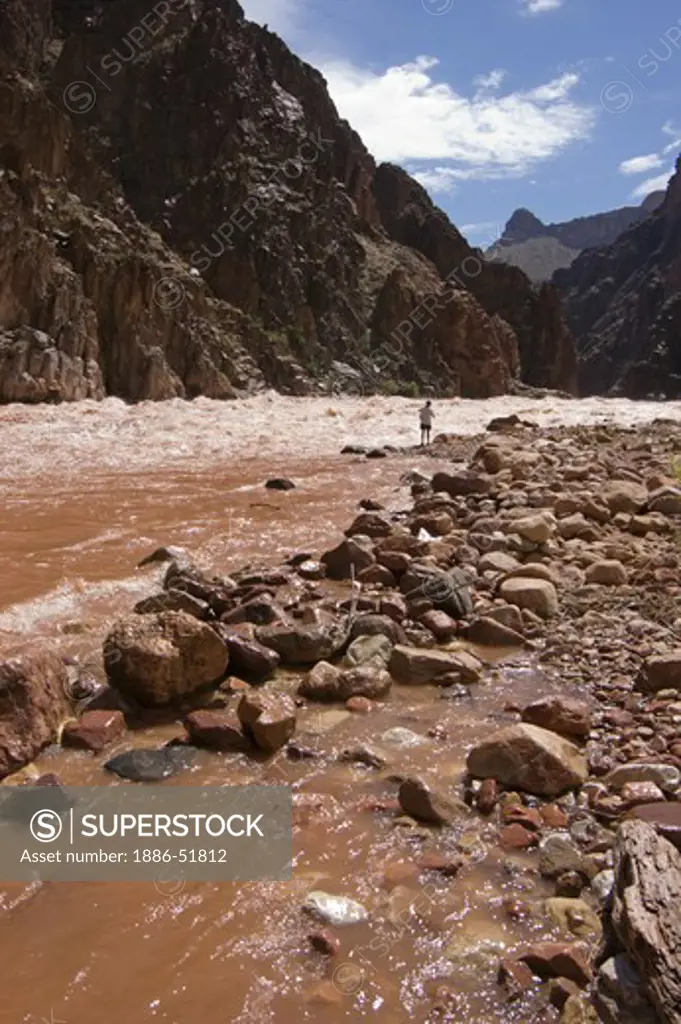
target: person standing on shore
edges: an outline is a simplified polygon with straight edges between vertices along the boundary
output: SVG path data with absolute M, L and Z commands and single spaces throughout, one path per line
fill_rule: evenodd
M 430 444 L 430 435 L 434 413 L 430 399 L 419 411 L 421 438 L 421 445 Z

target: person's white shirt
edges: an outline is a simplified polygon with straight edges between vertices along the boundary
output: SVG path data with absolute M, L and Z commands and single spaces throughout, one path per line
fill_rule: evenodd
M 424 427 L 431 427 L 434 416 L 433 407 L 425 405 L 427 406 L 422 407 L 419 414 L 420 416 L 420 424 Z

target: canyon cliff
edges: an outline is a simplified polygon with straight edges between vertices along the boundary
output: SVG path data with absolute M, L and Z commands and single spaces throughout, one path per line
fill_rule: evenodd
M 569 269 L 556 272 L 554 279 L 562 294 L 569 325 L 578 345 L 580 394 L 612 393 L 634 398 L 650 397 L 681 398 L 681 157 L 662 203 L 648 217 L 625 232 L 611 245 L 587 251 L 580 255 Z
M 0 199 L 3 211 L 0 271 L 0 401 L 59 401 L 115 395 L 130 401 L 203 395 L 226 399 L 267 386 L 298 395 L 359 380 L 363 391 L 432 389 L 435 393 L 484 397 L 505 392 L 517 381 L 572 391 L 576 381 L 576 356 L 552 286 L 535 289 L 520 270 L 487 262 L 461 235 L 414 180 L 393 165 L 376 165 L 356 133 L 338 115 L 320 73 L 294 56 L 277 36 L 245 20 L 237 0 L 160 0 L 152 9 L 146 0 L 6 0 L 0 11 Z

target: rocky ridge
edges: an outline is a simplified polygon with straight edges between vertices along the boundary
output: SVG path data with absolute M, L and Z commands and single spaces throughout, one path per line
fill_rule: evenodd
M 681 253 L 679 242 L 681 221 L 681 158 L 668 187 L 664 201 L 648 218 L 623 233 L 612 245 L 591 250 L 582 254 L 569 269 L 556 272 L 554 282 L 561 292 L 568 323 L 577 343 L 579 360 L 579 385 L 581 394 L 612 393 L 634 398 L 650 396 L 673 399 L 681 396 Z
M 535 283 L 550 280 L 556 270 L 568 268 L 584 250 L 613 244 L 619 235 L 635 224 L 647 218 L 664 200 L 664 192 L 650 193 L 639 207 L 627 207 L 575 219 L 562 223 L 545 224 L 527 209 L 517 209 L 508 221 L 501 237 L 487 251 L 488 257 L 520 267 Z
M 150 9 L 140 0 L 106 3 L 95 0 L 8 0 L 0 11 L 0 193 L 4 212 L 0 309 L 0 401 L 38 402 L 116 395 L 133 401 L 202 395 L 226 399 L 268 385 L 293 394 L 313 393 L 321 382 L 339 391 L 421 389 L 479 397 L 506 392 L 518 377 L 532 385 L 574 389 L 575 353 L 552 288 L 535 293 L 521 271 L 489 265 L 473 250 L 415 182 L 396 167 L 376 166 L 352 128 L 339 118 L 319 73 L 292 55 L 277 36 L 246 21 L 236 0 L 167 2 Z
M 405 829 L 407 848 L 444 836 L 445 847 L 417 854 L 414 868 L 461 884 L 478 860 L 501 850 L 505 860 L 493 862 L 509 881 L 504 906 L 509 926 L 530 916 L 534 937 L 511 940 L 498 963 L 499 993 L 528 1022 L 555 1008 L 563 1023 L 600 1021 L 678 1024 L 678 914 L 671 908 L 653 929 L 647 918 L 653 900 L 662 908 L 679 899 L 681 843 L 681 554 L 681 489 L 672 474 L 681 428 L 665 420 L 629 431 L 608 427 L 541 430 L 510 416 L 480 438 L 438 437 L 430 449 L 417 450 L 421 467 L 410 474 L 412 506 L 391 512 L 367 501 L 337 547 L 317 559 L 303 552 L 279 566 L 244 566 L 218 578 L 199 568 L 179 549 L 162 549 L 156 559 L 167 563 L 155 609 L 140 607 L 107 636 L 99 688 L 71 667 L 67 696 L 76 706 L 61 741 L 100 754 L 115 741 L 120 752 L 105 765 L 125 778 L 150 780 L 186 770 L 198 746 L 257 770 L 261 758 L 273 758 L 266 778 L 286 780 L 285 761 L 355 765 L 392 787 L 384 800 L 360 795 L 357 812 L 379 814 L 387 829 Z M 446 711 L 505 672 L 486 651 L 507 649 L 534 671 L 543 695 L 518 703 L 508 682 L 483 736 L 470 745 L 463 774 L 438 771 L 434 752 L 450 743 Z M 34 697 L 4 707 L 0 743 L 5 773 L 28 761 L 57 733 L 65 691 L 51 691 L 39 661 L 10 669 L 16 686 L 33 686 Z M 381 731 L 381 717 L 413 687 L 422 687 L 441 711 L 426 737 L 403 727 Z M 367 917 L 380 930 L 383 919 L 350 897 L 313 890 L 302 907 L 335 929 Z M 146 715 L 164 708 L 183 728 L 172 745 L 155 751 L 125 750 L 126 726 L 144 727 Z M 340 746 L 333 741 L 333 722 L 362 720 L 369 741 Z M 462 1011 L 462 997 L 444 978 L 426 1012 Z M 334 932 L 310 932 L 312 947 L 333 962 L 341 941 Z M 314 793 L 296 792 L 296 828 L 304 830 L 314 814 Z M 474 954 L 460 936 L 446 947 L 447 958 L 462 970 Z M 311 730 L 310 711 L 331 717 L 329 735 Z M 431 743 L 417 774 L 406 751 Z M 8 760 L 2 746 L 13 733 L 26 741 Z M 531 900 L 539 878 L 554 894 Z

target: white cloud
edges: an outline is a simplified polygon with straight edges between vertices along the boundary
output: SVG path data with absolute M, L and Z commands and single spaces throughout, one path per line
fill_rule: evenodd
M 649 154 L 647 155 L 631 158 L 622 162 L 619 166 L 619 172 L 626 175 L 645 173 L 663 166 L 663 161 L 658 154 Z
M 451 194 L 456 191 L 457 186 L 456 182 L 459 177 L 454 169 L 437 166 L 421 171 L 417 170 L 410 172 L 415 179 L 427 190 L 435 194 Z
M 668 163 L 667 159 L 671 153 L 677 154 L 681 143 L 681 131 L 675 127 L 671 121 L 667 121 L 661 128 L 662 133 L 673 141 L 663 147 L 660 152 L 632 158 L 621 163 L 618 169 L 621 174 L 643 174 L 655 169 L 662 168 Z M 673 163 L 658 175 L 643 179 L 629 195 L 630 200 L 642 200 L 652 192 L 660 190 L 666 190 L 668 183 L 674 171 Z
M 241 0 L 246 18 L 262 25 L 267 25 L 270 30 L 286 38 L 292 36 L 299 26 L 306 0 Z
M 543 13 L 560 8 L 565 0 L 519 0 L 522 8 L 522 13 L 528 15 L 534 15 Z
M 573 142 L 588 137 L 596 116 L 595 111 L 569 98 L 580 77 L 572 72 L 531 90 L 495 95 L 476 93 L 472 98 L 459 94 L 448 83 L 435 81 L 432 72 L 439 62 L 434 57 L 420 56 L 410 63 L 378 72 L 357 67 L 348 62 L 334 61 L 320 66 L 341 115 L 357 130 L 376 159 L 404 164 L 437 160 L 436 166 L 416 168 L 421 177 L 429 173 L 440 187 L 459 178 L 498 178 L 520 175 L 537 162 L 551 158 Z
M 666 190 L 669 181 L 674 171 L 673 166 L 657 176 L 645 179 L 630 193 L 631 200 L 642 200 L 653 192 Z
M 506 71 L 502 69 L 495 69 L 484 75 L 480 75 L 473 79 L 473 83 L 480 92 L 495 91 L 501 86 L 506 76 Z

